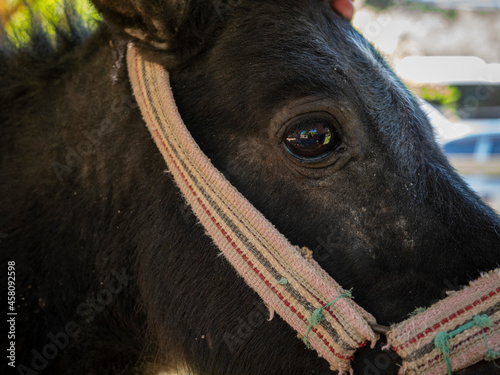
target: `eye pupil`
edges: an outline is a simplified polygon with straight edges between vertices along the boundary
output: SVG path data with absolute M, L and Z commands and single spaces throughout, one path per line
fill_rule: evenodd
M 297 156 L 307 158 L 316 158 L 325 155 L 336 147 L 338 139 L 328 121 L 323 119 L 313 119 L 315 120 L 304 121 L 300 121 L 298 126 L 293 127 L 285 139 L 285 144 L 289 152 Z

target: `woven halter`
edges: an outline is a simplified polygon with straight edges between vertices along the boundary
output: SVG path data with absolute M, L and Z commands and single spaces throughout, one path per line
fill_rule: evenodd
M 373 348 L 378 338 L 372 327 L 376 325 L 374 317 L 352 301 L 349 291 L 345 291 L 312 258 L 310 250 L 294 246 L 254 207 L 237 191 L 211 163 L 198 146 L 185 126 L 178 112 L 170 86 L 168 73 L 162 66 L 143 59 L 138 49 L 130 44 L 127 56 L 129 76 L 136 99 L 148 128 L 183 196 L 211 238 L 237 272 L 262 299 L 271 311 L 277 312 L 319 356 L 327 360 L 333 370 L 337 370 L 341 374 L 352 373 L 351 362 L 357 349 L 371 343 Z M 454 370 L 466 367 L 483 359 L 486 353 L 485 339 L 489 345 L 488 350 L 500 348 L 500 270 L 496 270 L 475 281 L 470 287 L 441 301 L 419 315 L 392 327 L 388 337 L 389 345 L 404 359 L 401 373 L 414 374 L 447 374 L 447 362 L 451 361 Z M 443 355 L 432 343 L 439 332 L 455 329 L 480 313 L 488 314 L 494 322 L 490 327 L 473 326 L 449 340 L 452 350 Z

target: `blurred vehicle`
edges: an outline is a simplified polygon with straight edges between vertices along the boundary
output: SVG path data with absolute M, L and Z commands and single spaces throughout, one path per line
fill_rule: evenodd
M 469 184 L 483 199 L 483 200 L 500 213 L 500 132 L 494 132 L 492 133 L 482 133 L 470 135 L 460 139 L 451 141 L 444 144 L 443 148 L 453 166 L 460 172 Z
M 475 174 L 480 174 L 500 177 L 500 132 L 488 133 L 475 134 L 456 140 L 448 142 L 443 145 L 444 150 L 453 165 L 460 173 L 468 175 Z
M 421 105 L 435 128 L 438 139 L 451 163 L 481 197 L 496 210 L 500 213 L 500 63 L 487 63 L 478 57 L 470 56 L 409 56 L 400 61 L 396 69 L 409 85 L 416 88 L 423 87 L 454 87 L 460 94 L 455 104 L 454 115 L 448 118 L 442 114 L 447 110 L 436 103 L 430 104 L 421 99 Z

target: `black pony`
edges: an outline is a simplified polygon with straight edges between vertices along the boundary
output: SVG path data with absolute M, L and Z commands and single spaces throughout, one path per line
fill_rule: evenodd
M 182 116 L 197 142 L 219 170 L 294 244 L 311 248 L 320 264 L 345 288 L 352 288 L 357 303 L 373 314 L 381 325 L 402 320 L 417 307 L 426 307 L 500 263 L 500 221 L 452 169 L 434 139 L 432 128 L 417 102 L 368 42 L 324 0 L 93 0 L 105 21 L 94 34 L 80 41 L 78 28 L 73 22 L 56 52 L 37 33 L 32 40 L 33 48 L 14 52 L 4 46 L 0 61 L 0 165 L 2 289 L 6 291 L 8 264 L 15 273 L 15 304 L 8 305 L 12 293 L 2 295 L 1 304 L 18 314 L 8 324 L 10 355 L 2 368 L 20 374 L 152 374 L 179 369 L 198 374 L 329 374 L 328 364 L 305 346 L 278 316 L 269 322 L 267 308 L 224 259 L 184 203 L 142 119 L 131 90 L 124 60 L 127 42 L 132 42 L 171 72 L 173 91 Z M 357 374 L 396 374 L 398 357 L 379 348 L 361 350 L 353 364 Z M 322 133 L 311 142 L 301 141 L 301 134 Z M 472 375 L 481 373 L 477 366 L 468 370 Z M 486 375 L 498 370 L 491 363 Z

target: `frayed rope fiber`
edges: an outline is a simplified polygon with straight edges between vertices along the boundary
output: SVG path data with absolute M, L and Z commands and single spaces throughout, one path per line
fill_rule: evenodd
M 450 292 L 447 297 L 415 315 L 402 322 L 391 325 L 387 338 L 389 347 L 403 359 L 399 375 L 443 375 L 466 368 L 485 359 L 490 360 L 496 359 L 500 350 L 500 269 L 495 269 L 470 282 L 470 284 L 458 291 Z
M 485 360 L 490 361 L 494 360 L 500 357 L 500 353 L 492 350 L 489 348 L 484 331 L 484 328 L 491 327 L 493 324 L 490 318 L 486 315 L 477 315 L 469 322 L 450 332 L 439 332 L 434 341 L 435 347 L 442 353 L 446 364 L 448 375 L 452 375 L 452 366 L 450 356 L 450 348 L 451 346 L 449 340 L 468 329 L 477 326 L 481 328 L 484 340 L 487 350 Z
M 354 299 L 352 295 L 352 289 L 346 291 L 342 294 L 324 306 L 314 310 L 310 317 L 308 321 L 309 324 L 306 332 L 302 340 L 308 348 L 312 348 L 311 347 L 308 340 L 308 336 L 311 329 L 317 326 L 321 321 L 323 317 L 323 310 L 331 306 L 341 298 L 345 298 Z

